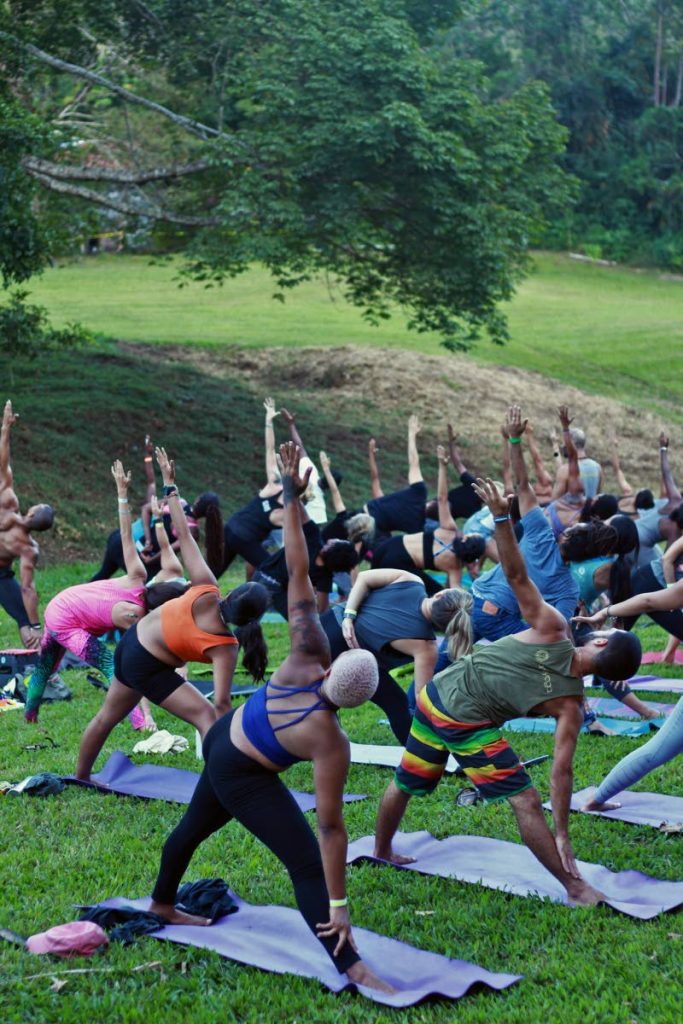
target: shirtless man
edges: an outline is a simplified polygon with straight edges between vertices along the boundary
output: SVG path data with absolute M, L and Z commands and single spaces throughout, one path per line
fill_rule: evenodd
M 38 596 L 34 581 L 34 572 L 39 553 L 38 545 L 32 536 L 32 532 L 47 530 L 52 526 L 54 515 L 52 508 L 46 504 L 31 506 L 25 516 L 21 514 L 18 501 L 13 486 L 13 475 L 10 463 L 10 431 L 18 416 L 13 413 L 11 401 L 5 403 L 0 438 L 0 604 L 18 625 L 22 642 L 26 648 L 38 648 L 41 638 L 41 629 L 38 613 Z M 18 557 L 21 586 L 16 581 L 11 565 Z

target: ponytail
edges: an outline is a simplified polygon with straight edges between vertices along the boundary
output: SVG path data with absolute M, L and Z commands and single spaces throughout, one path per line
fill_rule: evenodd
M 268 658 L 268 650 L 259 621 L 270 603 L 270 597 L 266 588 L 258 583 L 246 583 L 239 586 L 220 602 L 219 606 L 221 617 L 225 623 L 232 623 L 236 626 L 235 633 L 243 649 L 242 664 L 255 681 L 261 681 L 265 676 Z
M 262 681 L 265 676 L 268 659 L 268 649 L 261 626 L 259 621 L 255 619 L 234 630 L 242 648 L 242 665 L 255 681 Z
M 451 661 L 455 661 L 461 657 L 470 653 L 473 645 L 473 634 L 472 619 L 473 599 L 470 593 L 458 588 L 453 588 L 443 592 L 434 598 L 430 607 L 430 615 L 432 623 L 437 631 L 444 633 L 447 643 L 448 654 Z
M 206 521 L 205 532 L 206 554 L 206 561 L 212 573 L 218 578 L 224 570 L 224 533 L 222 516 L 219 504 L 210 504 L 206 509 L 205 515 Z

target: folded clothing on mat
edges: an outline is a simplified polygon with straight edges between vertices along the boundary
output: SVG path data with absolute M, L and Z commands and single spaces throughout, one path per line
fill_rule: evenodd
M 521 896 L 537 895 L 561 903 L 570 903 L 566 891 L 560 882 L 545 869 L 526 846 L 486 837 L 470 836 L 452 836 L 440 841 L 425 831 L 412 833 L 397 833 L 392 844 L 395 853 L 416 858 L 416 862 L 404 866 L 390 865 L 399 870 L 411 870 L 423 874 L 475 883 Z M 577 861 L 580 873 L 589 884 L 605 894 L 607 905 L 631 917 L 646 920 L 683 905 L 683 883 L 661 880 L 630 870 L 615 873 L 600 865 Z M 387 864 L 373 857 L 374 837 L 368 836 L 348 844 L 347 864 L 369 861 L 379 864 Z
M 353 934 L 361 957 L 375 972 L 399 990 L 392 995 L 364 987 L 351 985 L 346 976 L 338 973 L 321 945 L 309 930 L 298 911 L 285 907 L 251 905 L 232 893 L 239 912 L 208 927 L 169 925 L 154 934 L 155 938 L 215 951 L 224 957 L 268 971 L 280 974 L 288 973 L 318 980 L 335 994 L 351 987 L 374 1002 L 393 1007 L 411 1006 L 429 997 L 457 999 L 465 995 L 474 986 L 482 985 L 494 990 L 505 989 L 521 979 L 519 975 L 490 972 L 474 964 L 416 948 L 400 941 L 354 926 Z M 144 910 L 149 906 L 149 899 L 134 900 L 110 899 L 100 905 L 107 907 L 126 903 Z
M 173 734 L 167 730 L 163 729 L 155 732 L 145 739 L 136 743 L 133 749 L 133 753 L 153 753 L 161 755 L 168 753 L 175 753 L 182 752 L 188 749 L 189 743 L 185 737 Z

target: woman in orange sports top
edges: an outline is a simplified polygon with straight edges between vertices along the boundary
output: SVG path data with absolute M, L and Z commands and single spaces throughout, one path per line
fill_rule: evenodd
M 180 504 L 174 479 L 174 465 L 163 448 L 156 448 L 156 457 L 163 476 L 164 490 L 180 545 L 180 552 L 191 582 L 177 581 L 163 585 L 169 590 L 167 602 L 150 613 L 126 633 L 116 649 L 114 664 L 115 675 L 102 708 L 85 730 L 80 746 L 76 777 L 88 781 L 93 764 L 109 734 L 143 696 L 196 727 L 203 737 L 215 720 L 231 709 L 230 693 L 240 642 L 243 647 L 243 664 L 255 680 L 263 680 L 267 663 L 267 650 L 259 621 L 269 602 L 268 591 L 258 583 L 243 584 L 222 599 L 215 578 L 190 532 Z M 212 663 L 214 675 L 215 707 L 176 671 L 188 661 Z M 239 641 L 230 628 L 231 623 L 239 628 Z

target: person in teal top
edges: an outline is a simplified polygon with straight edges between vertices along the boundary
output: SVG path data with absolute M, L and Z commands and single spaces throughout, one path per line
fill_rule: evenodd
M 570 842 L 568 824 L 573 777 L 572 760 L 582 722 L 583 674 L 593 671 L 611 679 L 620 679 L 638 670 L 641 655 L 640 640 L 623 630 L 591 632 L 579 648 L 571 642 L 565 617 L 544 600 L 530 577 L 512 528 L 507 497 L 501 496 L 491 481 L 478 481 L 477 493 L 494 514 L 495 535 L 503 569 L 529 628 L 513 636 L 506 636 L 454 662 L 419 693 L 410 736 L 400 765 L 383 798 L 378 815 L 374 856 L 400 864 L 410 860 L 393 853 L 392 842 L 411 796 L 432 793 L 442 776 L 450 752 L 486 801 L 508 799 L 516 817 L 521 837 L 543 866 L 563 884 L 572 903 L 591 906 L 605 898 L 581 877 Z M 552 715 L 557 721 L 550 783 L 555 833 L 551 832 L 545 819 L 539 794 L 499 728 L 507 719 L 528 715 Z
M 569 565 L 572 577 L 579 588 L 579 600 L 585 605 L 586 609 L 591 609 L 602 593 L 608 589 L 609 583 L 610 567 L 615 560 L 616 556 L 608 556 L 589 559 L 583 562 L 574 562 Z

